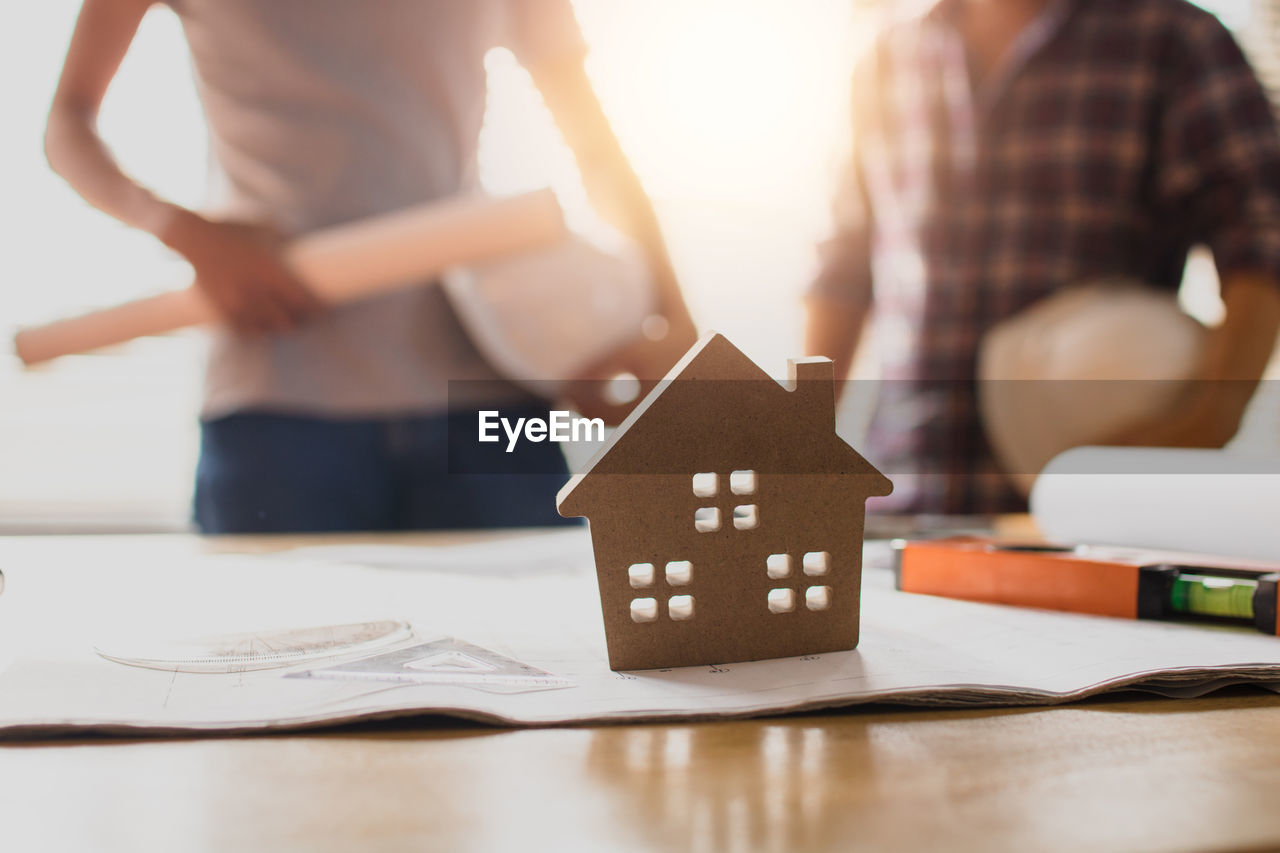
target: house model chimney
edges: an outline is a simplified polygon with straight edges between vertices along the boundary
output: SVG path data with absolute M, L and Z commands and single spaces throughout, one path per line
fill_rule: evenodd
M 797 404 L 803 410 L 810 413 L 823 413 L 822 421 L 829 421 L 834 429 L 835 406 L 834 363 L 826 357 L 815 356 L 788 360 L 788 389 L 797 396 Z

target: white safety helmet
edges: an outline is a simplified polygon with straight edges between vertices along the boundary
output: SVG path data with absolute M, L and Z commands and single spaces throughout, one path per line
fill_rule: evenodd
M 1042 300 L 992 329 L 983 339 L 978 358 L 979 408 L 990 444 L 1015 485 L 1026 495 L 1038 472 L 1058 453 L 1080 445 L 1098 444 L 1169 411 L 1195 370 L 1204 344 L 1206 328 L 1179 309 L 1175 297 L 1129 281 L 1110 279 L 1072 287 Z

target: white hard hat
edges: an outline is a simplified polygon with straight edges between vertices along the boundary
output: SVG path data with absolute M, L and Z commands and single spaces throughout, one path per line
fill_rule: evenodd
M 1044 465 L 1057 454 L 1072 447 L 1101 443 L 1168 411 L 1195 371 L 1204 345 L 1205 328 L 1178 308 L 1175 297 L 1125 280 L 1108 280 L 1072 287 L 1047 298 L 993 328 L 982 340 L 978 360 L 979 408 L 990 444 L 1009 477 L 1025 494 Z

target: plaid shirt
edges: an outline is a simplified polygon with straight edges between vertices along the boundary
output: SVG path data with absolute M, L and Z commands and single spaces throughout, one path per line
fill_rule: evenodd
M 1063 286 L 1104 277 L 1125 277 L 1176 291 L 1190 246 L 1206 244 L 1220 272 L 1259 269 L 1280 277 L 1280 142 L 1267 98 L 1238 46 L 1215 17 L 1181 0 L 1063 0 L 1053 4 L 1015 40 L 1006 60 L 977 87 L 971 87 L 965 48 L 955 22 L 956 3 L 943 0 L 922 17 L 887 29 L 861 65 L 854 80 L 854 157 L 837 199 L 835 235 L 821 247 L 822 269 L 812 288 L 813 298 L 874 307 L 884 378 L 867 448 L 873 461 L 898 482 L 894 510 L 921 512 L 999 512 L 1026 506 L 999 474 L 977 416 L 974 382 L 976 352 L 982 336 L 992 326 Z

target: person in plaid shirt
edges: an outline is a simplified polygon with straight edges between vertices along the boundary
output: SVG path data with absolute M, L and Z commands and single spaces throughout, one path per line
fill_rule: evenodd
M 854 151 L 835 205 L 836 233 L 820 247 L 822 266 L 808 296 L 807 351 L 834 358 L 838 376 L 846 376 L 865 320 L 874 305 L 884 380 L 868 440 L 869 457 L 900 486 L 886 508 L 904 512 L 980 513 L 1022 510 L 1026 504 L 1000 473 L 983 434 L 974 393 L 975 358 L 982 335 L 994 325 L 1069 284 L 1106 277 L 1135 279 L 1171 292 L 1178 288 L 1189 247 L 1202 243 L 1211 248 L 1222 283 L 1226 320 L 1211 332 L 1198 377 L 1199 381 L 1176 417 L 1121 439 L 1126 443 L 1172 446 L 1219 446 L 1231 437 L 1270 355 L 1280 320 L 1280 139 L 1267 97 L 1236 43 L 1214 16 L 1181 0 L 942 0 L 920 16 L 886 29 L 856 73 L 854 84 Z

